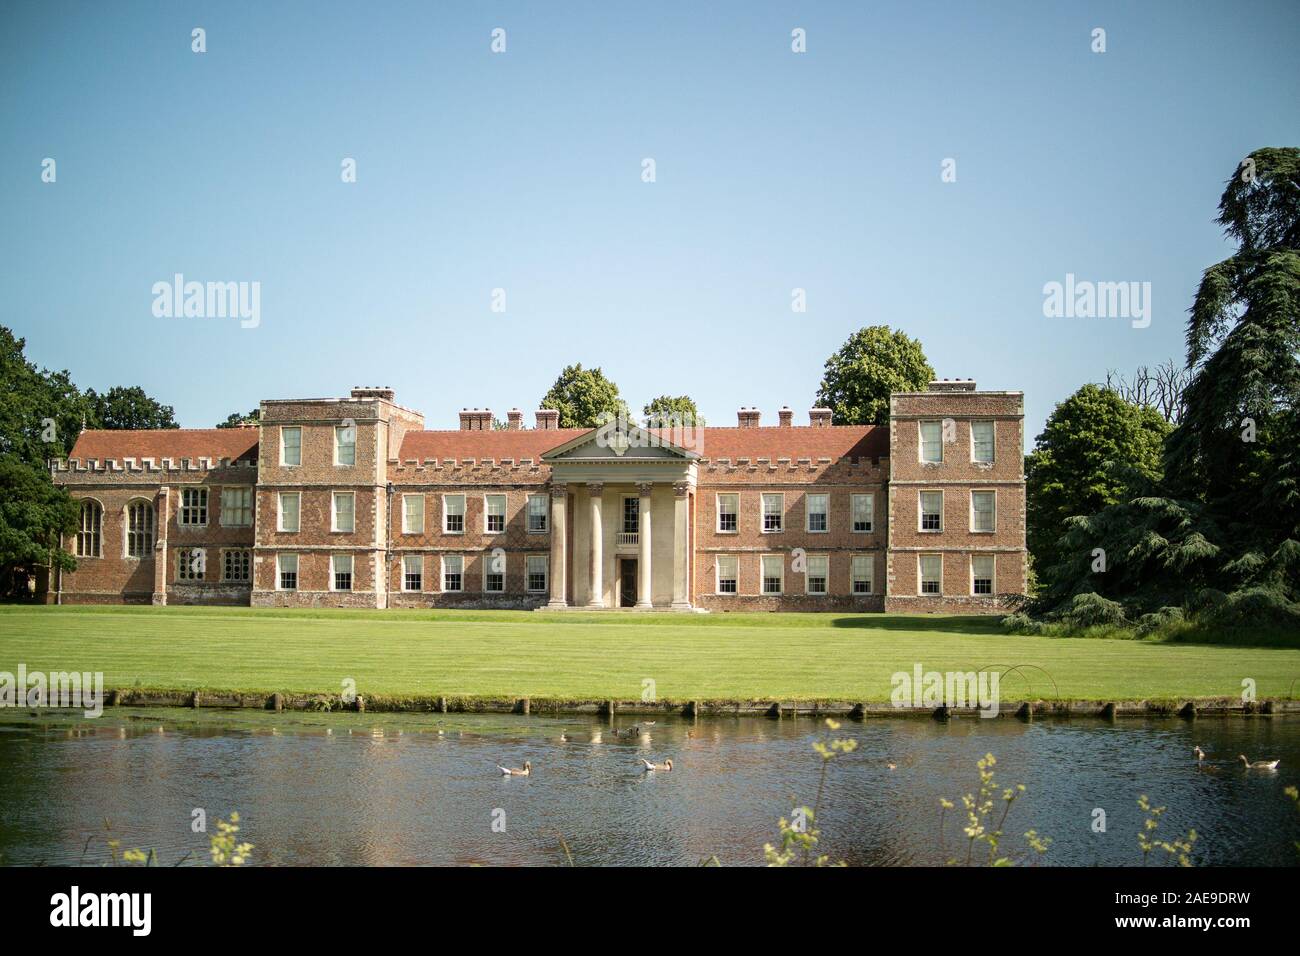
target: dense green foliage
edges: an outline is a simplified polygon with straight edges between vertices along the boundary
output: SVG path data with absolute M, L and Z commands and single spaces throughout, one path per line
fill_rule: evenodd
M 886 326 L 869 326 L 854 332 L 841 348 L 826 361 L 816 400 L 818 406 L 832 409 L 834 424 L 889 424 L 889 397 L 891 392 L 924 390 L 936 374 L 925 356 L 920 342 Z
M 541 401 L 540 408 L 559 410 L 559 428 L 591 428 L 598 427 L 602 413 L 615 414 L 626 413 L 627 405 L 620 396 L 618 386 L 603 375 L 601 368 L 584 369 L 580 363 L 564 368 L 551 388 Z
M 1162 474 L 1142 473 L 1139 460 L 1113 461 L 1114 489 L 1126 489 L 1120 500 L 1061 521 L 1059 538 L 1034 557 L 1043 589 L 1030 607 L 1048 618 L 1085 626 L 1100 614 L 1110 622 L 1152 627 L 1178 613 L 1204 625 L 1222 628 L 1292 628 L 1300 629 L 1300 149 L 1257 149 L 1230 180 L 1221 198 L 1219 221 L 1238 246 L 1236 254 L 1206 270 L 1193 304 L 1187 330 L 1187 364 L 1193 375 L 1184 393 L 1185 413 L 1164 443 Z M 1052 512 L 1031 518 L 1041 536 L 1051 536 Z M 1030 495 L 1031 512 L 1043 504 Z
M 92 411 L 87 421 L 88 427 L 113 430 L 134 429 L 175 429 L 180 427 L 175 419 L 173 406 L 164 405 L 147 395 L 141 386 L 114 386 L 101 395 L 90 389 L 85 392 Z
M 239 427 L 247 423 L 256 423 L 260 422 L 260 406 L 246 413 L 232 413 L 222 422 L 218 423 L 215 427 L 221 429 Z
M 652 400 L 643 407 L 644 422 L 647 427 L 657 427 L 661 425 L 689 427 L 706 425 L 705 419 L 699 414 L 695 401 L 688 396 L 674 396 L 662 395 Z
M 1035 449 L 1027 456 L 1025 467 L 1027 494 L 1032 504 L 1027 517 L 1027 539 L 1036 562 L 1050 567 L 1061 560 L 1060 540 L 1067 518 L 1092 514 L 1104 507 L 1124 501 L 1160 478 L 1163 442 L 1171 428 L 1154 409 L 1128 404 L 1115 391 L 1088 383 L 1054 409 L 1036 443 Z

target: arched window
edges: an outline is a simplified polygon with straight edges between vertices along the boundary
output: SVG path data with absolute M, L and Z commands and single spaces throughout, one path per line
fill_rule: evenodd
M 101 557 L 102 508 L 97 501 L 86 499 L 81 503 L 80 524 L 76 542 L 76 556 L 81 557 Z
M 140 558 L 152 556 L 154 541 L 154 509 L 151 503 L 144 501 L 133 501 L 127 507 L 127 556 Z

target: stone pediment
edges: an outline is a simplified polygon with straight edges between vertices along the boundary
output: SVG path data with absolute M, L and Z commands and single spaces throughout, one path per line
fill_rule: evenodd
M 575 438 L 541 455 L 543 461 L 553 464 L 564 462 L 621 461 L 629 462 L 648 461 L 685 463 L 693 461 L 700 456 L 683 445 L 675 442 L 671 438 L 689 438 L 689 431 L 682 435 L 647 429 L 622 419 L 615 419 Z

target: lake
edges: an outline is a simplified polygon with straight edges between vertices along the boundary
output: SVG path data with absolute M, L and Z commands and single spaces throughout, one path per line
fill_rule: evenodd
M 251 863 L 265 865 L 560 865 L 694 865 L 714 857 L 725 866 L 761 864 L 764 843 L 777 841 L 777 818 L 815 799 L 822 762 L 810 747 L 825 729 L 811 718 L 660 718 L 639 735 L 613 736 L 638 720 L 535 716 L 301 714 L 114 708 L 98 719 L 9 711 L 0 718 L 0 862 L 9 865 L 101 863 L 108 859 L 107 840 L 156 852 L 161 865 L 206 862 L 207 836 L 190 829 L 194 809 L 203 808 L 209 824 L 238 810 L 244 838 L 255 844 Z M 1168 839 L 1196 829 L 1195 864 L 1296 866 L 1300 813 L 1282 789 L 1300 783 L 1300 720 L 1294 717 L 1198 719 L 1047 720 L 878 718 L 843 722 L 835 736 L 855 738 L 858 748 L 830 765 L 819 817 L 822 852 L 854 865 L 937 865 L 966 853 L 959 821 L 949 812 L 945 837 L 939 827 L 941 796 L 956 801 L 977 787 L 976 760 L 995 753 L 998 785 L 1027 787 L 1007 819 L 1003 849 L 1018 862 L 1045 865 L 1139 865 L 1140 794 L 1167 808 L 1156 835 Z M 1246 771 L 1235 761 L 1238 754 L 1282 759 L 1277 772 Z M 1031 827 L 1054 842 L 1041 858 L 1027 849 L 1022 834 Z M 641 758 L 675 761 L 671 773 L 641 773 Z M 520 766 L 531 760 L 531 778 L 504 778 L 495 765 Z M 1209 766 L 1199 769 L 1191 751 L 1198 744 L 1209 753 Z M 1096 809 L 1105 810 L 1105 832 L 1093 831 Z

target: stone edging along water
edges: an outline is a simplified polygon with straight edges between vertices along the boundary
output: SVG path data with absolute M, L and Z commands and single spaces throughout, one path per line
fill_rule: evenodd
M 632 716 L 678 715 L 689 719 L 700 716 L 835 717 L 854 719 L 907 716 L 942 718 L 979 715 L 979 707 L 896 706 L 888 702 L 858 702 L 838 700 L 667 700 L 655 701 L 598 699 L 428 696 L 356 696 L 348 700 L 336 695 L 283 694 L 254 694 L 181 690 L 171 691 L 113 690 L 106 692 L 106 706 L 199 708 L 323 712 L 536 714 L 613 716 L 617 714 Z M 1175 716 L 1190 719 L 1199 716 L 1265 716 L 1300 713 L 1300 700 L 1267 700 L 1247 702 L 1231 697 L 1100 701 L 1092 700 L 1026 700 L 1000 703 L 998 716 L 1035 717 L 1098 717 L 1111 720 L 1118 717 Z

